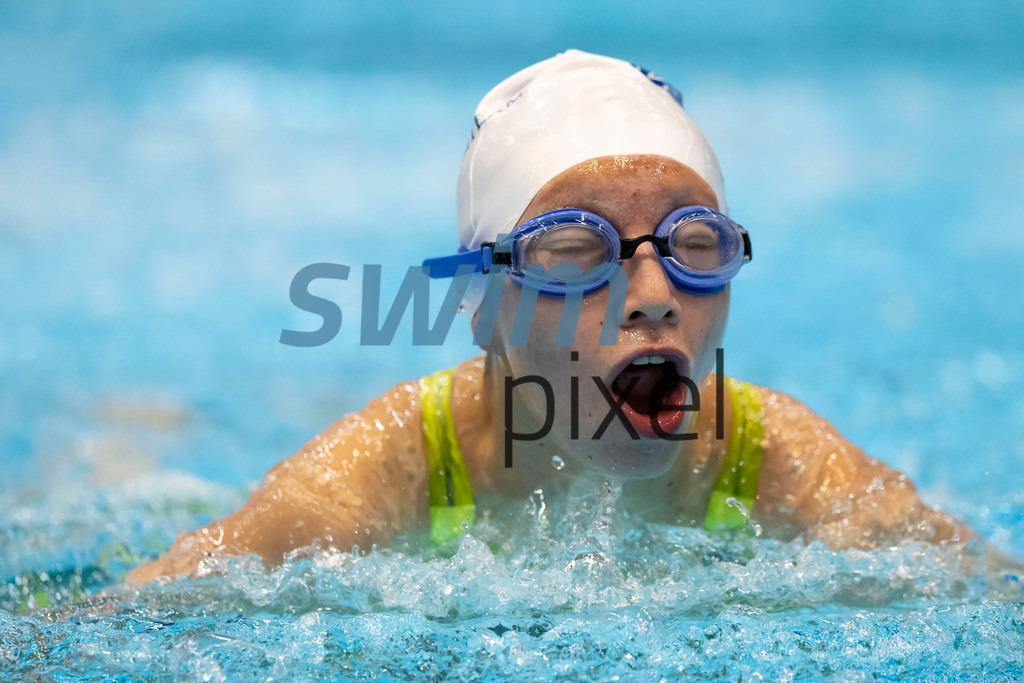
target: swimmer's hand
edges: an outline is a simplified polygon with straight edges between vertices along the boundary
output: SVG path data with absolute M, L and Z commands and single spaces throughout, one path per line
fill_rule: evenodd
M 159 577 L 191 575 L 211 555 L 257 553 L 268 563 L 279 564 L 288 551 L 318 542 L 348 551 L 357 545 L 365 550 L 410 527 L 427 514 L 426 469 L 419 415 L 418 386 L 405 382 L 370 403 L 362 410 L 344 417 L 290 458 L 273 467 L 242 509 L 198 531 L 181 533 L 167 554 L 128 573 L 127 582 L 143 584 Z

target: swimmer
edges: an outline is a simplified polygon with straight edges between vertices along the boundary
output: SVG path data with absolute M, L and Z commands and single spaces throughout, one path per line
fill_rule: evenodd
M 622 502 L 647 520 L 716 529 L 758 524 L 768 535 L 825 541 L 832 550 L 876 547 L 906 539 L 963 543 L 976 536 L 962 521 L 924 505 L 907 476 L 868 456 L 841 436 L 831 424 L 788 395 L 715 374 L 730 304 L 730 281 L 751 257 L 751 235 L 730 219 L 717 159 L 705 138 L 683 109 L 679 93 L 658 77 L 620 60 L 572 50 L 534 65 L 501 82 L 480 102 L 458 180 L 459 254 L 426 261 L 434 277 L 474 270 L 465 301 L 475 327 L 494 325 L 480 356 L 421 380 L 404 382 L 339 421 L 270 471 L 243 508 L 199 530 L 181 534 L 166 555 L 129 573 L 129 582 L 144 583 L 161 576 L 189 574 L 211 553 L 258 554 L 271 564 L 315 541 L 346 550 L 421 531 L 440 543 L 456 537 L 482 515 L 497 516 L 498 504 L 578 478 L 623 482 Z M 574 296 L 582 303 L 571 345 L 555 344 L 563 313 Z M 517 304 L 528 295 L 537 298 L 526 343 L 516 342 Z M 485 304 L 486 286 L 498 276 L 500 298 L 492 309 Z M 539 437 L 514 440 L 514 466 L 506 467 L 507 433 Z M 573 265 L 556 279 L 546 267 Z

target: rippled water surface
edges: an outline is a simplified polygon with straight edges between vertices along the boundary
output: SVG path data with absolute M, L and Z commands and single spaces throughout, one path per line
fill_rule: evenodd
M 191 580 L 135 587 L 113 585 L 135 556 L 151 554 L 168 532 L 231 509 L 239 493 L 185 478 L 109 490 L 71 508 L 52 502 L 46 519 L 25 517 L 9 533 L 7 574 L 42 561 L 41 555 L 68 553 L 63 572 L 21 571 L 0 598 L 4 671 L 10 676 L 151 677 L 155 680 L 233 680 L 240 676 L 285 680 L 429 676 L 502 679 L 512 675 L 562 680 L 646 677 L 739 677 L 869 679 L 874 671 L 888 678 L 946 675 L 1018 677 L 1024 673 L 1024 609 L 1017 575 L 1001 568 L 966 564 L 958 549 L 916 544 L 867 552 L 830 552 L 823 544 L 709 536 L 704 531 L 644 523 L 615 512 L 614 499 L 578 485 L 569 499 L 549 505 L 539 493 L 513 511 L 521 521 L 513 526 L 483 523 L 462 541 L 440 550 L 426 549 L 411 541 L 363 555 L 326 549 L 304 549 L 279 567 L 267 568 L 256 558 L 215 558 Z M 1024 523 L 1019 515 L 1005 522 L 1019 534 Z
M 387 297 L 410 264 L 454 249 L 454 181 L 475 103 L 500 77 L 569 46 L 607 52 L 653 68 L 678 87 L 722 160 L 733 217 L 750 230 L 756 258 L 734 282 L 726 352 L 727 373 L 795 394 L 871 454 L 910 474 L 928 503 L 965 519 L 1004 554 L 1024 558 L 1024 354 L 1024 269 L 1024 52 L 1024 15 L 1018 3 L 984 1 L 942 12 L 922 0 L 843 6 L 806 1 L 724 2 L 699 8 L 659 1 L 644 7 L 525 1 L 487 15 L 473 2 L 389 7 L 304 0 L 287 12 L 262 2 L 232 7 L 196 2 L 134 4 L 110 1 L 4 4 L 0 16 L 0 680 L 209 680 L 451 677 L 457 679 L 1010 680 L 1024 676 L 1024 604 L 1017 570 L 962 549 L 917 545 L 833 554 L 820 544 L 747 537 L 727 538 L 638 520 L 600 488 L 512 503 L 510 523 L 483 522 L 459 545 L 433 551 L 417 535 L 366 554 L 305 548 L 280 567 L 266 568 L 252 558 L 215 558 L 192 580 L 133 588 L 120 583 L 131 566 L 164 552 L 177 533 L 236 510 L 265 471 L 336 419 L 401 380 L 422 376 L 474 354 L 461 319 L 444 347 L 411 347 L 407 326 L 387 348 L 358 345 L 362 265 L 381 264 Z M 288 285 L 299 268 L 318 261 L 350 265 L 351 281 L 322 284 L 345 313 L 341 333 L 323 348 L 299 349 L 278 344 L 281 329 L 312 330 L 319 321 L 289 304 Z

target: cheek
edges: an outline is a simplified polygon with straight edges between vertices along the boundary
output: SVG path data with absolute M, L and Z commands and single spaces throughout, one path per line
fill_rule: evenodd
M 721 292 L 704 298 L 699 307 L 699 333 L 702 338 L 697 342 L 701 349 L 695 373 L 702 377 L 714 369 L 716 349 L 722 346 L 730 304 L 730 294 L 728 287 Z
M 723 291 L 710 297 L 708 314 L 709 326 L 713 338 L 720 342 L 725 328 L 730 306 L 731 295 L 728 285 Z
M 572 345 L 555 345 L 556 338 L 563 314 L 564 299 L 538 295 L 531 322 L 528 343 L 515 345 L 511 343 L 514 337 L 521 337 L 521 333 L 512 334 L 517 327 L 521 330 L 525 322 L 516 320 L 517 315 L 526 320 L 526 311 L 515 311 L 520 300 L 519 289 L 516 285 L 513 291 L 506 291 L 498 317 L 496 331 L 500 337 L 509 373 L 514 378 L 537 376 L 543 378 L 551 389 L 555 405 L 568 411 L 571 388 L 571 377 L 577 377 L 581 388 L 581 399 L 586 397 L 590 374 L 604 375 L 604 371 L 596 372 L 593 363 L 604 310 L 604 305 L 594 305 L 596 297 L 584 297 Z M 523 383 L 515 388 L 517 395 L 533 408 L 545 405 L 545 395 L 537 384 Z M 573 351 L 577 351 L 577 360 L 572 361 Z M 567 316 L 569 325 L 573 316 Z
M 529 375 L 547 376 L 553 367 L 554 331 L 557 327 L 560 305 L 556 307 L 549 297 L 538 296 L 532 312 L 528 311 L 529 294 L 523 297 L 521 288 L 507 281 L 502 297 L 495 328 L 495 336 L 499 340 L 512 375 L 518 377 Z
M 581 301 L 539 294 L 535 296 L 509 281 L 505 285 L 496 321 L 496 337 L 501 339 L 512 355 L 518 347 L 554 347 L 560 330 L 564 327 L 572 333 L 571 344 L 558 346 L 558 352 L 565 357 L 572 346 L 583 347 L 596 343 L 601 331 L 607 307 L 607 294 L 602 291 L 584 295 Z M 575 306 L 579 306 L 579 313 L 574 316 Z
M 514 379 L 536 374 L 546 380 L 552 388 L 556 401 L 568 404 L 570 377 L 575 376 L 589 379 L 591 375 L 603 376 L 611 362 L 603 358 L 609 348 L 598 346 L 608 303 L 607 293 L 603 290 L 591 293 L 582 298 L 571 344 L 558 346 L 555 342 L 564 317 L 566 327 L 574 322 L 571 302 L 561 298 L 542 295 L 536 297 L 532 316 L 527 315 L 529 293 L 511 282 L 506 282 L 496 322 L 495 339 L 500 340 L 492 348 L 506 359 L 509 372 Z M 526 344 L 512 344 L 516 340 L 523 341 L 527 322 L 530 330 Z M 573 351 L 577 351 L 577 361 L 572 360 Z M 580 379 L 582 399 L 582 388 L 587 383 Z

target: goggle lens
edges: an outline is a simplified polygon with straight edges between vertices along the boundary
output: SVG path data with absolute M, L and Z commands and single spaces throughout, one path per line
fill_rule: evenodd
M 583 274 L 596 267 L 616 259 L 613 246 L 602 232 L 580 223 L 558 224 L 542 231 L 524 236 L 519 245 L 519 265 L 523 269 L 540 267 L 544 272 L 555 266 L 566 264 L 574 266 Z
M 684 267 L 697 272 L 709 272 L 731 263 L 742 248 L 742 240 L 739 234 L 729 226 L 722 225 L 716 222 L 703 220 L 685 220 L 673 227 L 670 231 L 672 238 L 670 244 L 673 256 Z

